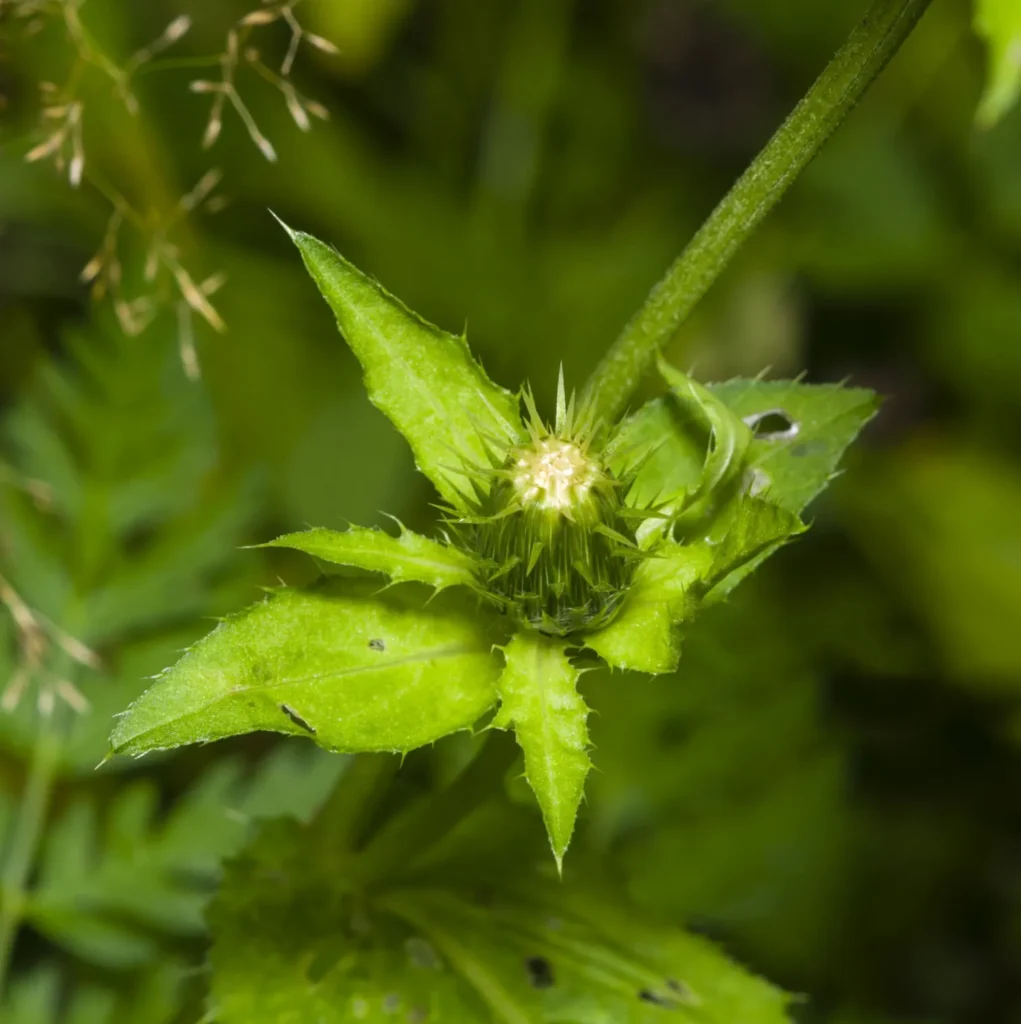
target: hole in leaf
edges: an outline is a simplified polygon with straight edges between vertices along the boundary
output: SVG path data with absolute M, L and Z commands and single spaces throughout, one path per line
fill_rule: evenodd
M 384 639 L 379 638 L 374 638 L 369 640 L 368 646 L 372 650 L 378 652 L 385 652 L 386 647 Z
M 280 709 L 294 724 L 303 729 L 312 735 L 316 735 L 316 729 L 301 717 L 293 708 L 286 704 L 281 704 Z
M 794 420 L 782 409 L 771 409 L 744 417 L 745 424 L 750 428 L 757 439 L 766 441 L 791 439 L 797 436 L 800 428 L 798 423 Z
M 536 989 L 547 989 L 553 987 L 555 981 L 552 966 L 546 958 L 541 956 L 532 956 L 525 959 L 525 965 L 531 986 Z

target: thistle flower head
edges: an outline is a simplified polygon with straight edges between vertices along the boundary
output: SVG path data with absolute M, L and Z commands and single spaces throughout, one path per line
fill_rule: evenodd
M 451 520 L 462 546 L 480 556 L 484 571 L 478 581 L 481 592 L 521 624 L 555 636 L 600 628 L 612 618 L 628 588 L 637 556 L 630 520 L 624 521 L 622 499 L 627 482 L 617 479 L 604 461 L 595 440 L 601 433 L 590 414 L 577 410 L 574 396 L 566 401 L 562 370 L 558 387 L 557 416 L 552 427 L 544 422 L 527 387 L 522 394 L 528 415 L 517 443 L 491 446 L 491 465 L 472 468 L 476 498 L 471 514 L 455 514 Z

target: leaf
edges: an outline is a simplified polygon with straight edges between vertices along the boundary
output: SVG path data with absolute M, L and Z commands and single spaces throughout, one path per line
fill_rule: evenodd
M 705 456 L 705 440 L 701 440 L 671 396 L 651 400 L 620 424 L 608 448 L 607 457 L 611 468 L 618 478 L 625 477 L 630 466 L 640 464 L 627 495 L 627 503 L 638 509 L 663 502 L 674 502 L 696 487 L 701 477 Z
M 604 629 L 585 637 L 585 646 L 595 651 L 613 668 L 628 669 L 655 674 L 674 671 L 680 655 L 680 636 L 677 625 L 694 614 L 700 594 L 698 586 L 712 572 L 713 554 L 706 544 L 681 545 L 668 540 L 638 566 L 634 580 L 617 617 Z
M 1002 118 L 1021 96 L 1021 8 L 1015 0 L 976 0 L 974 23 L 976 32 L 985 39 L 988 47 L 988 66 L 985 89 L 977 113 L 978 122 L 985 127 L 991 127 Z
M 308 270 L 337 317 L 338 326 L 365 371 L 365 381 L 370 399 L 408 440 L 419 467 L 446 500 L 459 508 L 464 505 L 464 496 L 474 494 L 466 467 L 490 465 L 489 444 L 504 446 L 522 433 L 517 399 L 490 381 L 470 352 L 464 337 L 451 335 L 426 322 L 328 246 L 309 235 L 287 229 Z
M 744 458 L 751 440 L 751 432 L 745 423 L 722 401 L 713 392 L 660 358 L 658 363 L 660 372 L 671 389 L 672 394 L 693 417 L 703 419 L 709 429 L 711 442 L 707 451 L 700 481 L 691 500 L 708 495 L 738 474 L 743 467 Z
M 518 742 L 524 752 L 526 777 L 538 800 L 554 854 L 559 868 L 570 840 L 590 767 L 586 721 L 589 711 L 576 687 L 581 672 L 572 665 L 565 652 L 566 643 L 529 630 L 521 630 L 504 649 L 506 665 L 497 682 L 501 705 L 491 727 L 502 729 L 513 728 Z
M 499 666 L 481 614 L 473 605 L 454 603 L 445 595 L 423 608 L 422 592 L 409 587 L 379 595 L 371 581 L 332 580 L 310 591 L 283 589 L 272 593 L 265 601 L 225 621 L 171 668 L 126 712 L 111 735 L 112 752 L 131 754 L 261 730 L 307 736 L 326 749 L 344 751 L 406 751 L 472 725 L 493 703 Z
M 415 1021 L 424 1024 L 530 1024 L 550 1020 L 562 1024 L 657 1024 L 667 1018 L 682 1024 L 783 1024 L 786 996 L 732 964 L 707 942 L 674 929 L 650 926 L 596 886 L 552 882 L 521 860 L 499 864 L 447 859 L 417 881 L 390 882 L 370 891 L 350 893 L 351 881 L 318 834 L 272 826 L 229 870 L 208 915 L 214 940 L 211 952 L 211 1010 L 221 1024 L 265 1024 Z M 506 839 L 517 834 L 517 820 L 503 811 L 487 821 L 488 832 Z
M 753 437 L 746 463 L 756 472 L 753 492 L 790 511 L 799 513 L 830 481 L 844 451 L 876 412 L 880 401 L 872 390 L 834 385 L 808 385 L 790 381 L 761 381 L 736 379 L 725 383 L 712 385 L 712 391 L 736 414 L 752 427 Z
M 788 540 L 805 531 L 806 527 L 795 513 L 759 498 L 739 495 L 729 501 L 715 519 L 707 539 L 712 546 L 712 562 L 707 579 L 709 590 L 703 599 L 703 606 L 724 599 L 740 582 Z
M 456 585 L 473 586 L 475 562 L 469 555 L 450 545 L 432 540 L 402 528 L 399 537 L 395 538 L 382 531 L 354 526 L 342 532 L 321 528 L 287 534 L 261 546 L 292 548 L 329 562 L 387 574 L 396 582 L 415 581 L 432 586 L 439 590 Z

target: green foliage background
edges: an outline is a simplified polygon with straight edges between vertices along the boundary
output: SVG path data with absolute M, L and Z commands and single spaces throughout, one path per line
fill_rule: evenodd
M 558 365 L 579 384 L 677 250 L 800 95 L 861 13 L 857 0 L 727 0 L 718 4 L 548 0 L 304 0 L 301 21 L 340 47 L 339 57 L 303 48 L 293 81 L 330 110 L 331 121 L 300 133 L 277 90 L 245 70 L 237 86 L 280 159 L 267 164 L 233 115 L 210 153 L 199 146 L 210 99 L 188 87 L 216 70 L 152 65 L 136 78 L 137 118 L 93 75 L 82 95 L 86 182 L 76 192 L 46 164 L 25 164 L 38 114 L 37 83 L 67 73 L 67 42 L 51 26 L 29 43 L 8 34 L 0 88 L 7 100 L 0 177 L 0 392 L 5 424 L 0 483 L 0 573 L 33 608 L 100 652 L 103 666 L 74 678 L 92 706 L 64 746 L 4 1021 L 197 1021 L 202 1011 L 203 908 L 221 870 L 261 817 L 312 815 L 345 764 L 302 743 L 253 739 L 90 770 L 103 756 L 110 718 L 216 616 L 254 600 L 261 584 L 310 581 L 315 571 L 297 554 L 236 549 L 306 525 L 383 524 L 381 509 L 428 533 L 430 492 L 398 435 L 365 398 L 355 364 L 268 209 L 336 244 L 427 318 L 456 333 L 464 324 L 491 377 L 508 385 L 527 378 L 550 410 Z M 937 0 L 902 53 L 677 338 L 667 356 L 707 380 L 771 372 L 872 386 L 889 398 L 836 486 L 810 508 L 813 528 L 689 632 L 678 674 L 651 679 L 590 672 L 583 679 L 597 761 L 580 830 L 586 860 L 657 922 L 704 930 L 751 970 L 808 999 L 792 1010 L 799 1020 L 840 1024 L 1021 1020 L 1021 872 L 1019 849 L 1021 539 L 1018 390 L 1021 384 L 1021 110 L 977 130 L 985 60 L 965 2 Z M 157 223 L 211 166 L 223 168 L 224 211 L 182 218 L 171 235 L 196 281 L 222 270 L 228 281 L 212 299 L 229 330 L 220 336 L 195 319 L 202 382 L 189 382 L 178 364 L 173 311 L 136 338 L 122 335 L 105 301 L 94 307 L 77 275 L 102 242 L 113 188 Z M 104 50 L 121 63 L 183 12 L 193 29 L 166 57 L 215 55 L 246 4 L 88 0 L 81 17 Z M 36 708 L 33 692 L 0 721 L 0 837 L 22 795 Z M 392 802 L 447 780 L 467 754 L 460 738 L 409 758 Z M 544 843 L 533 816 L 510 805 L 488 827 L 512 846 Z M 146 232 L 124 231 L 121 261 L 130 294 L 142 294 Z M 283 59 L 287 36 L 267 29 L 258 43 L 269 66 Z M 0 670 L 8 678 L 19 653 L 5 618 Z M 245 857 L 273 860 L 276 824 Z M 19 485 L 27 480 L 47 483 L 46 501 Z

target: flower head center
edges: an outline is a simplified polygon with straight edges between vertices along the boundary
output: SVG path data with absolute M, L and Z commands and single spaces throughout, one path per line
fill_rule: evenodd
M 533 446 L 519 449 L 513 461 L 513 485 L 522 506 L 537 506 L 548 510 L 564 511 L 585 501 L 594 485 L 601 479 L 602 473 L 599 467 L 578 444 L 555 437 L 546 437 L 536 442 Z

